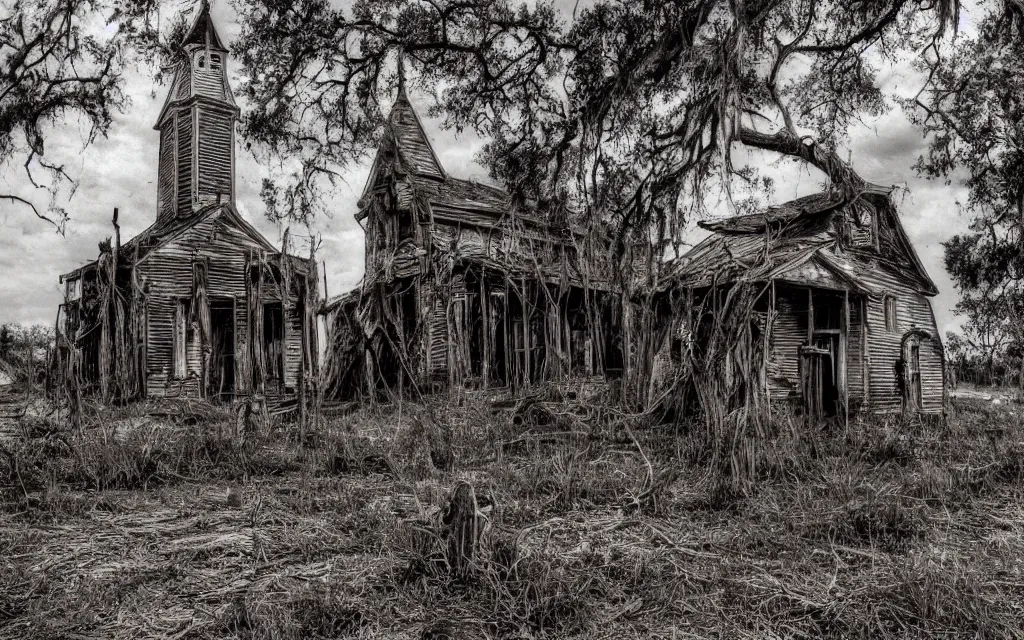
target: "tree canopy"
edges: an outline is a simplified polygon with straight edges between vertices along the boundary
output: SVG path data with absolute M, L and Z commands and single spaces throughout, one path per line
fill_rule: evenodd
M 960 6 L 956 0 L 832 2 L 797 0 L 692 0 L 673 3 L 600 0 L 567 14 L 550 4 L 497 0 L 357 0 L 349 11 L 322 0 L 263 0 L 245 5 L 242 34 L 234 45 L 248 78 L 241 91 L 249 101 L 243 133 L 275 154 L 302 158 L 296 181 L 269 194 L 279 214 L 302 218 L 315 214 L 315 188 L 372 147 L 383 120 L 381 100 L 395 84 L 394 61 L 400 51 L 419 86 L 434 90 L 433 113 L 454 129 L 471 128 L 488 140 L 482 159 L 494 178 L 520 197 L 556 205 L 569 203 L 593 217 L 598 211 L 631 228 L 658 223 L 668 236 L 677 228 L 684 201 L 699 206 L 707 188 L 747 177 L 732 171 L 730 149 L 737 144 L 796 158 L 819 169 L 835 187 L 854 197 L 864 182 L 837 153 L 853 120 L 887 108 L 878 80 L 878 65 L 891 64 L 908 52 L 926 59 L 929 51 L 943 51 L 955 28 Z M 998 6 L 1014 22 L 1015 3 Z
M 1015 345 L 1024 345 L 1024 177 L 1024 42 L 1011 14 L 981 10 L 974 33 L 962 35 L 957 50 L 946 59 L 922 60 L 921 66 L 930 65 L 928 81 L 910 107 L 915 120 L 929 137 L 929 148 L 917 167 L 927 175 L 948 180 L 962 177 L 969 194 L 961 208 L 971 217 L 970 232 L 956 235 L 944 243 L 946 267 L 961 295 L 956 311 L 965 317 L 965 334 L 972 347 L 984 354 L 989 363 Z
M 743 147 L 779 154 L 819 169 L 831 187 L 853 199 L 866 185 L 840 154 L 851 123 L 892 105 L 880 86 L 880 72 L 910 55 L 928 78 L 923 91 L 906 105 L 933 144 L 918 168 L 929 175 L 947 176 L 958 167 L 970 167 L 971 210 L 979 218 L 975 235 L 952 239 L 949 256 L 975 256 L 947 263 L 959 285 L 974 285 L 957 274 L 961 267 L 987 283 L 1020 271 L 1019 254 L 1008 250 L 1018 242 L 1024 188 L 1019 167 L 1022 0 L 980 0 L 970 7 L 975 30 L 959 33 L 960 0 L 682 0 L 678 2 L 601 0 L 564 7 L 521 0 L 359 0 L 342 7 L 325 0 L 244 0 L 236 5 L 242 32 L 232 45 L 244 81 L 236 88 L 246 105 L 240 132 L 254 153 L 295 163 L 295 172 L 264 184 L 269 216 L 309 221 L 323 210 L 332 181 L 375 148 L 396 83 L 396 61 L 401 55 L 411 81 L 432 95 L 431 113 L 455 130 L 471 129 L 488 141 L 480 158 L 492 176 L 521 201 L 533 201 L 552 216 L 572 211 L 583 224 L 603 223 L 620 233 L 648 236 L 658 249 L 678 240 L 685 221 L 716 190 L 725 194 L 754 176 L 732 165 L 732 150 Z M 127 51 L 166 52 L 174 30 L 159 34 L 153 25 L 159 2 L 120 0 L 17 0 L 0 30 L 0 160 L 25 159 L 26 170 L 46 169 L 58 180 L 72 177 L 45 160 L 46 127 L 73 111 L 87 116 L 94 136 L 106 134 L 113 112 L 125 107 L 118 61 Z M 90 36 L 89 21 L 118 26 Z M 7 200 L 27 201 L 18 194 L 3 194 Z

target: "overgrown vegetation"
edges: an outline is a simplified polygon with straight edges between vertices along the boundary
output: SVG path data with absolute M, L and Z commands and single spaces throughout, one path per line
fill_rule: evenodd
M 3 514 L 0 518 L 0 637 L 323 638 L 356 637 L 734 637 L 1023 637 L 1020 498 L 1024 482 L 1021 407 L 955 400 L 945 425 L 889 418 L 810 430 L 775 415 L 754 483 L 744 492 L 723 491 L 710 474 L 703 424 L 656 425 L 648 416 L 625 415 L 601 403 L 602 389 L 581 387 L 571 398 L 551 387 L 503 404 L 472 395 L 461 400 L 433 398 L 424 405 L 366 407 L 328 420 L 302 443 L 284 423 L 259 437 L 234 438 L 232 416 L 183 406 L 151 418 L 142 407 L 127 407 L 86 417 L 81 435 L 43 417 L 24 424 L 0 457 Z M 479 546 L 465 572 L 454 572 L 448 520 L 452 490 L 461 482 L 473 488 L 480 518 Z M 230 506 L 229 486 L 243 493 L 239 506 Z

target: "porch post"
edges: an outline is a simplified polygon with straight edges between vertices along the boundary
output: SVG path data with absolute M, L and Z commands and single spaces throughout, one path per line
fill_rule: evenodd
M 850 329 L 849 289 L 844 289 L 843 310 L 843 329 L 841 342 L 842 348 L 842 364 L 841 373 L 843 382 L 842 387 L 844 411 L 844 424 L 848 429 L 849 421 L 848 365 L 848 344 Z

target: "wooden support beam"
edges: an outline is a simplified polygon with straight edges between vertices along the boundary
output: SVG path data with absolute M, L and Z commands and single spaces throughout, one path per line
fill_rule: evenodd
M 861 347 L 863 399 L 864 408 L 867 409 L 870 405 L 871 400 L 870 391 L 870 365 L 869 340 L 868 331 L 869 333 L 868 312 L 869 299 L 866 295 L 861 298 Z
M 491 337 L 490 334 L 491 326 L 489 312 L 489 302 L 487 297 L 486 276 L 484 269 L 481 266 L 479 277 L 479 289 L 481 321 L 481 368 L 482 388 L 486 389 L 489 381 L 490 369 Z
M 842 365 L 841 369 L 843 402 L 844 412 L 844 425 L 848 427 L 849 423 L 849 386 L 848 363 L 848 343 L 850 332 L 849 291 L 844 289 L 843 308 L 843 331 L 841 340 L 842 358 Z
M 814 322 L 813 288 L 807 287 L 808 301 L 807 332 L 807 340 L 809 346 L 813 346 Z

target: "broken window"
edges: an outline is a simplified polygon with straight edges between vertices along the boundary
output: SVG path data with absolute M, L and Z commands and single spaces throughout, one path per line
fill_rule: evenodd
M 281 303 L 275 302 L 273 303 L 265 303 L 263 307 L 263 340 L 264 360 L 268 380 L 282 381 L 284 376 L 284 354 L 283 350 L 284 332 L 283 314 Z
M 897 331 L 897 310 L 895 297 L 891 295 L 885 296 L 883 301 L 884 305 L 884 314 L 886 331 L 891 332 Z

